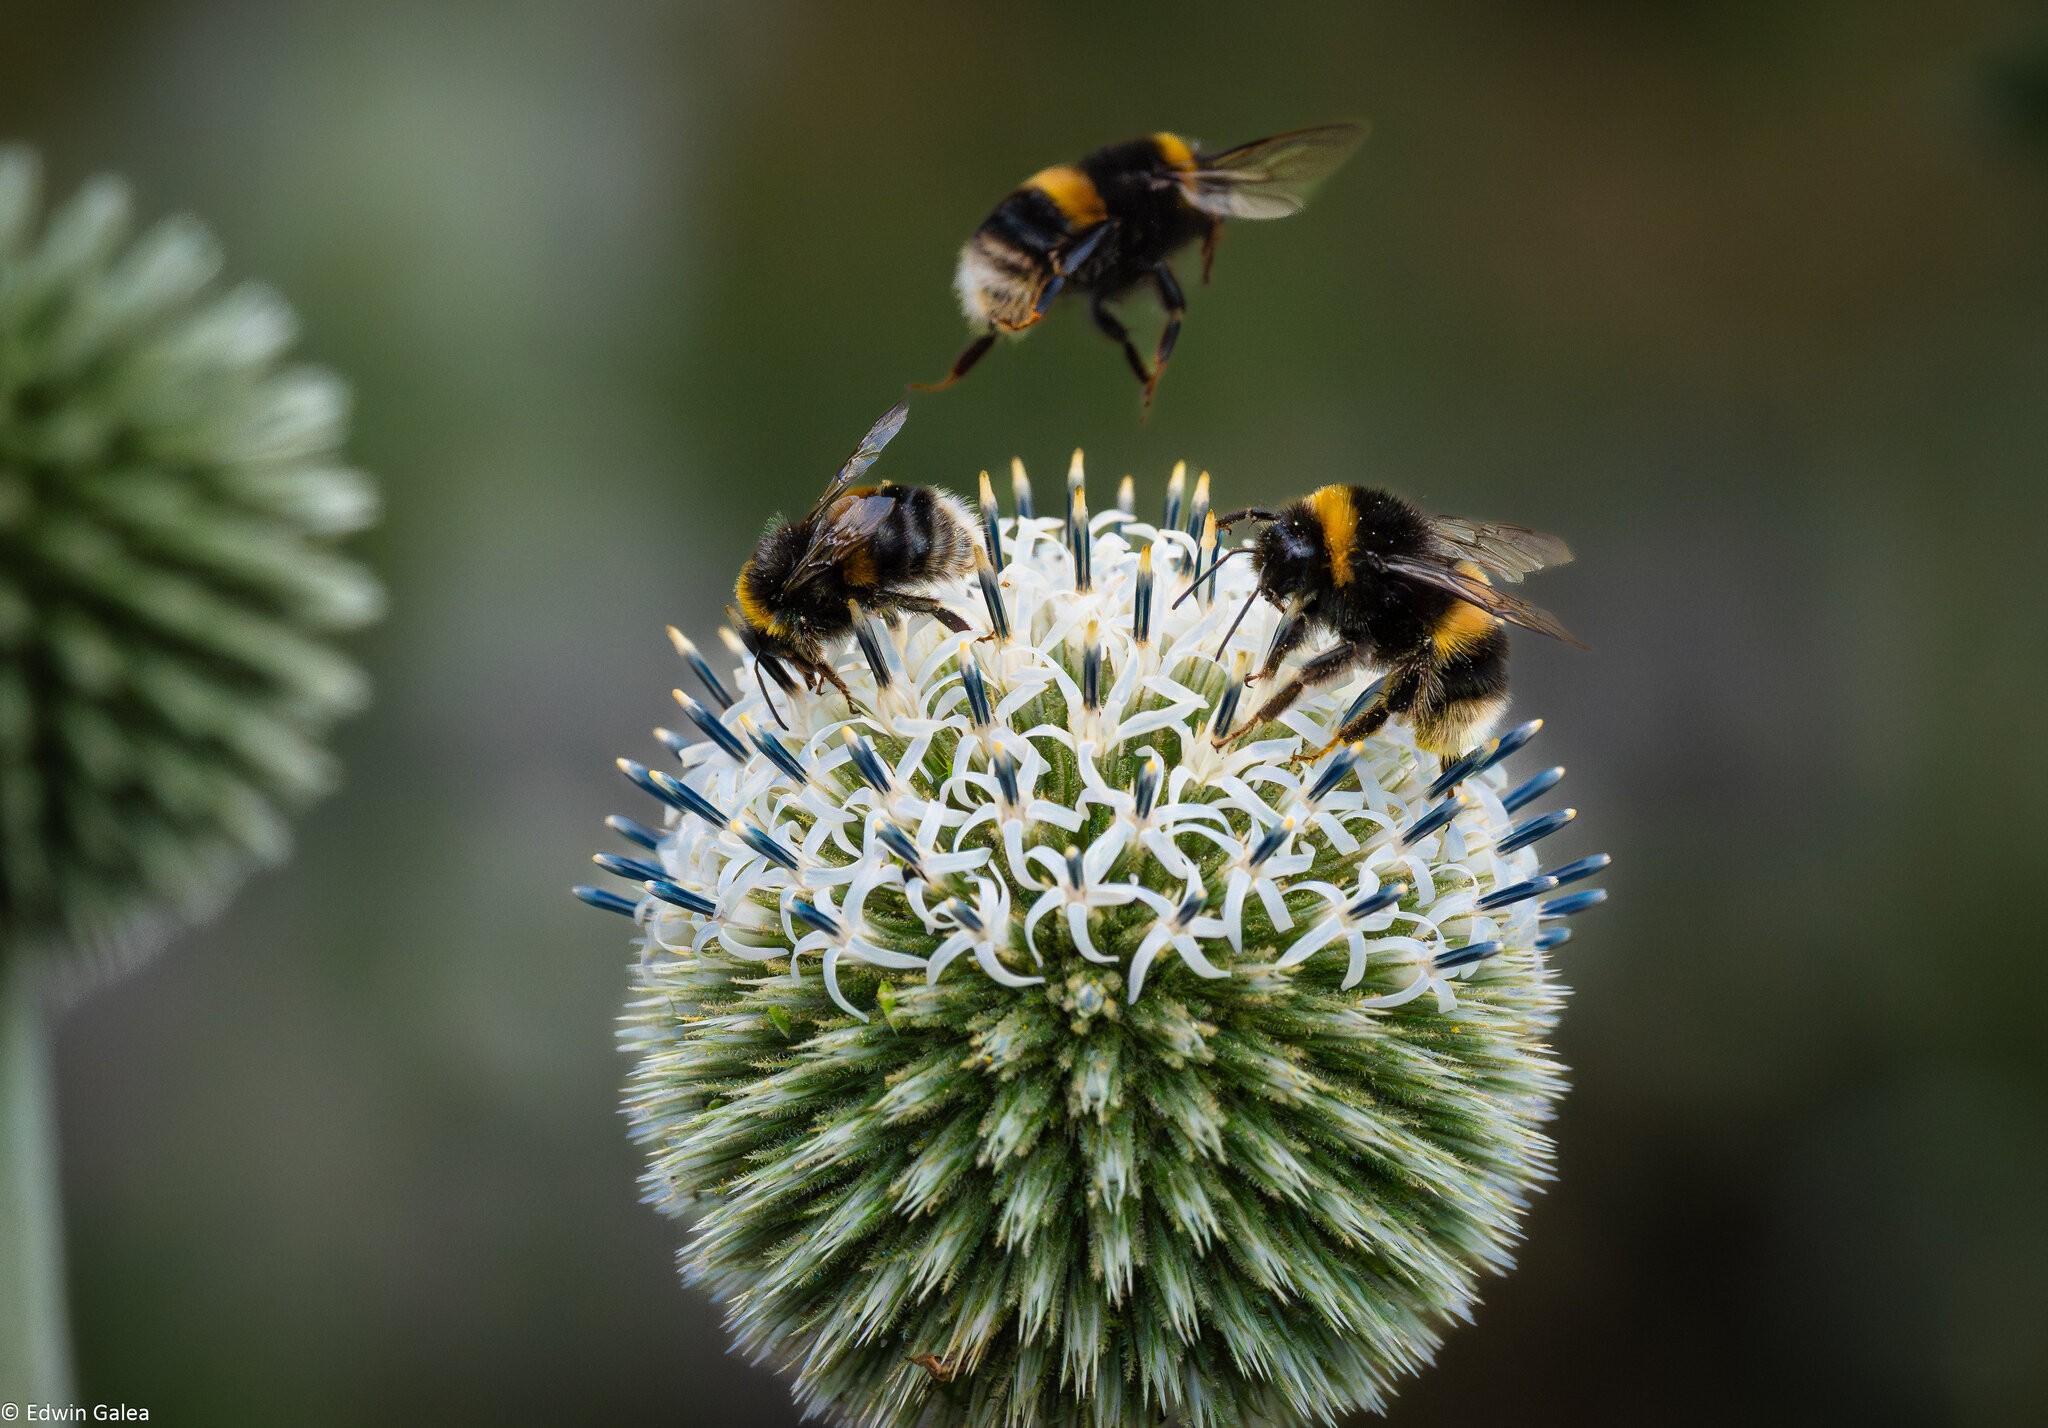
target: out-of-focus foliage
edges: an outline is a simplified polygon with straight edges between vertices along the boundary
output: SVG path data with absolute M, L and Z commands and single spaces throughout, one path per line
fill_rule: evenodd
M 364 678 L 328 641 L 376 614 L 381 594 L 364 569 L 327 547 L 368 522 L 376 503 L 364 478 L 337 465 L 347 395 L 329 374 L 279 363 L 295 334 L 291 311 L 266 289 L 213 287 L 221 260 L 211 236 L 189 219 L 169 219 L 133 241 L 128 192 L 115 179 L 97 179 L 42 221 L 37 158 L 25 147 L 0 147 L 0 959 L 64 950 L 98 960 L 148 948 L 175 922 L 211 910 L 249 866 L 279 862 L 289 845 L 285 816 L 333 783 L 332 760 L 319 741 L 332 720 L 361 706 Z
M 1100 490 L 1131 470 L 1147 509 L 1180 454 L 1262 501 L 1338 476 L 1382 481 L 1437 509 L 1560 531 L 1579 555 L 1541 594 L 1594 652 L 1517 642 L 1516 693 L 1579 789 L 1617 863 L 1604 924 L 1558 955 L 1575 994 L 1557 1041 L 1576 1088 L 1557 1125 L 1561 1181 L 1533 1209 L 1523 1262 L 1397 1406 L 1401 1423 L 2032 1422 L 2048 1412 L 2048 1233 L 2034 1208 L 2048 1154 L 2048 1064 L 2030 991 L 2044 951 L 2025 898 L 2048 849 L 2043 762 L 2026 747 L 2048 689 L 2030 574 L 2048 559 L 2048 180 L 1987 118 L 1986 58 L 2016 52 L 2032 17 L 1988 0 L 1457 3 L 676 5 L 640 0 L 529 6 L 16 0 L 0 48 L 0 131 L 42 145 L 59 192 L 106 168 L 132 176 L 141 210 L 204 212 L 236 262 L 293 294 L 310 356 L 352 375 L 358 458 L 393 494 L 368 547 L 400 613 L 362 643 L 380 698 L 338 735 L 349 787 L 305 821 L 291 873 L 252 884 L 227 918 L 68 1023 L 61 1070 L 83 1388 L 201 1423 L 791 1421 L 782 1385 L 728 1357 L 711 1311 L 675 1286 L 670 1228 L 636 1201 L 611 1034 L 627 975 L 614 936 L 564 895 L 613 796 L 595 772 L 672 714 L 645 676 L 671 620 L 704 641 L 736 564 L 771 510 L 799 511 L 905 379 L 937 377 L 965 335 L 948 284 L 954 249 L 1011 183 L 1108 138 L 1168 127 L 1220 142 L 1352 114 L 1375 132 L 1301 217 L 1229 233 L 1147 424 L 1114 349 L 1068 311 L 919 409 L 890 460 L 942 485 L 1016 454 L 1051 468 L 1084 444 Z

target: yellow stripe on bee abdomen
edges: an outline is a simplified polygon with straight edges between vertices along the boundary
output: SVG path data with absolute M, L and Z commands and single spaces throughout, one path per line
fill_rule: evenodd
M 1498 622 L 1495 616 L 1478 606 L 1464 600 L 1454 600 L 1431 632 L 1432 644 L 1439 657 L 1449 658 L 1476 644 L 1488 634 Z M 1461 562 L 1457 568 L 1462 573 L 1484 583 L 1491 584 L 1482 568 L 1469 562 Z
M 1338 586 L 1348 585 L 1353 578 L 1352 557 L 1356 542 L 1358 518 L 1349 488 L 1341 485 L 1328 485 L 1312 493 L 1307 503 L 1322 532 L 1333 583 Z
M 1025 181 L 1022 187 L 1045 192 L 1075 229 L 1091 226 L 1104 220 L 1107 215 L 1102 198 L 1094 183 L 1083 170 L 1073 165 L 1059 165 L 1042 170 Z
M 1161 131 L 1152 135 L 1152 141 L 1164 161 L 1172 168 L 1185 171 L 1193 168 L 1193 152 L 1191 146 L 1182 138 L 1169 132 Z

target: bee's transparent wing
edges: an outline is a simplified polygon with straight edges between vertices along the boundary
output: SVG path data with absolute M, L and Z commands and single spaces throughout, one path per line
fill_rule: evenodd
M 825 489 L 817 504 L 820 508 L 854 483 L 879 457 L 882 451 L 901 429 L 908 416 L 908 401 L 900 401 L 877 420 L 856 449 Z
M 1223 218 L 1276 219 L 1300 212 L 1313 188 L 1347 159 L 1369 132 L 1363 123 L 1345 122 L 1298 130 L 1258 140 L 1215 153 L 1197 153 L 1193 169 L 1178 176 L 1188 201 L 1201 210 Z
M 1518 582 L 1532 571 L 1571 563 L 1574 554 L 1561 538 L 1516 524 L 1473 522 L 1451 517 L 1436 517 L 1431 520 L 1432 531 L 1453 558 L 1471 560 L 1510 582 Z
M 875 530 L 895 510 L 899 495 L 892 489 L 869 494 L 845 495 L 813 516 L 810 546 L 788 574 L 783 587 L 785 599 L 828 571 L 843 564 L 871 538 Z
M 1498 619 L 1568 643 L 1580 648 L 1585 648 L 1553 615 L 1485 582 L 1483 578 L 1436 561 L 1395 556 L 1384 558 L 1385 568 L 1390 572 L 1432 585 L 1484 610 Z

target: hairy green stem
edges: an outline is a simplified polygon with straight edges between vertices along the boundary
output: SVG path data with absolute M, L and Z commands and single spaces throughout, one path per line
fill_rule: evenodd
M 45 1011 L 34 967 L 17 955 L 0 974 L 0 1398 L 15 1402 L 69 1402 L 72 1381 L 65 1295 L 62 1217 Z

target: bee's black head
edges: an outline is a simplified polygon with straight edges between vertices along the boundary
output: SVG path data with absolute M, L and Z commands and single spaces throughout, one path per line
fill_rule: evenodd
M 779 526 L 763 535 L 752 556 L 741 569 L 734 592 L 742 618 L 757 642 L 772 653 L 807 653 L 816 643 L 802 614 L 791 608 L 786 596 L 789 578 L 805 548 L 805 527 L 802 523 Z
M 1327 582 L 1325 544 L 1321 527 L 1300 502 L 1278 513 L 1252 543 L 1253 561 L 1259 572 L 1262 592 L 1282 605 L 1295 595 L 1308 594 Z

